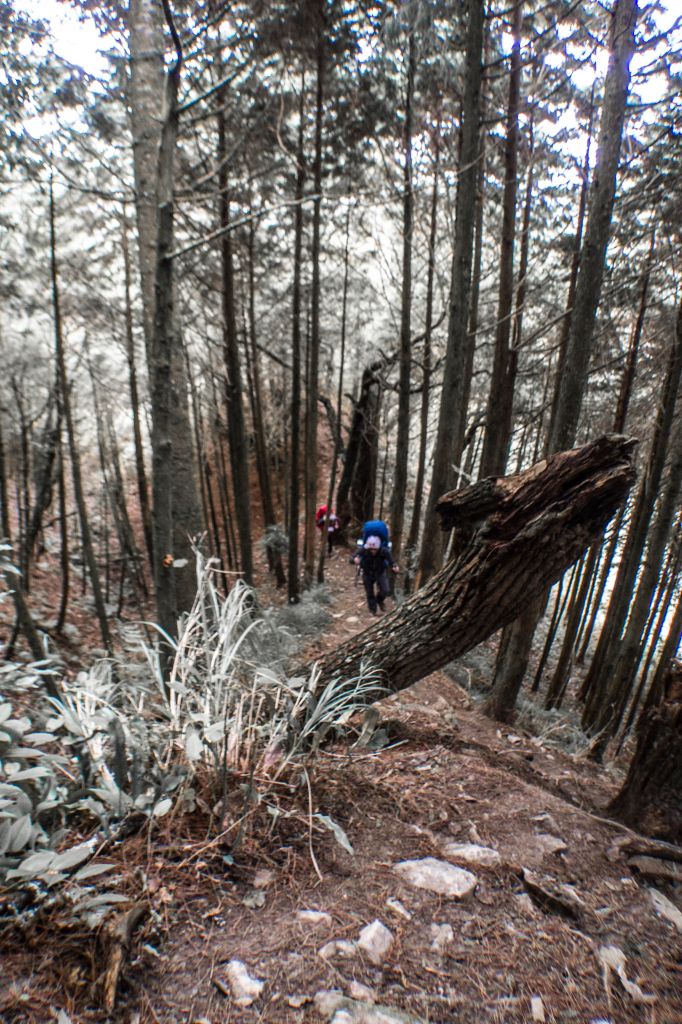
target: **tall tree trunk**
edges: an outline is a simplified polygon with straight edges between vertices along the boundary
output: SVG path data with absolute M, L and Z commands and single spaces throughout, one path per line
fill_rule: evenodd
M 616 181 L 630 80 L 630 64 L 635 48 L 634 33 L 638 10 L 637 0 L 617 0 L 613 8 L 610 57 L 606 77 L 599 138 L 599 149 L 590 194 L 588 217 L 576 286 L 576 293 L 568 340 L 565 365 L 558 383 L 557 413 L 550 439 L 550 452 L 565 449 L 575 441 L 586 383 L 607 252 L 616 188 Z
M 634 29 L 637 13 L 637 0 L 617 0 L 613 10 L 609 66 L 607 71 L 601 121 L 599 151 L 591 188 L 587 223 L 577 276 L 575 298 L 566 348 L 565 364 L 557 381 L 556 414 L 551 427 L 548 449 L 550 454 L 570 447 L 575 441 L 587 376 L 612 218 L 617 173 L 630 77 L 630 62 L 634 49 Z M 540 599 L 536 608 L 529 607 L 519 622 L 511 625 L 503 634 L 493 686 L 487 706 L 505 720 L 512 714 L 528 662 L 535 630 L 544 605 L 544 599 Z M 506 651 L 507 645 L 515 651 L 513 665 Z
M 126 211 L 124 206 L 122 218 L 122 247 L 124 263 L 125 327 L 126 356 L 128 367 L 128 380 L 132 413 L 137 489 L 145 543 L 150 566 L 153 572 L 154 563 L 153 556 L 153 535 L 149 492 L 143 450 L 134 335 L 133 330 L 133 316 L 131 296 L 131 274 Z
M 405 592 L 410 590 L 421 519 L 422 502 L 425 477 L 431 378 L 431 345 L 435 265 L 435 254 L 437 233 L 438 181 L 440 161 L 440 117 L 433 136 L 434 154 L 434 162 L 429 239 L 424 342 L 422 361 L 422 388 L 420 418 L 420 435 L 417 472 L 414 503 L 410 529 L 407 542 L 407 564 L 405 576 Z
M 173 199 L 173 180 L 174 156 L 177 134 L 177 96 L 181 62 L 180 53 L 167 73 L 164 116 L 159 153 L 157 188 L 159 203 L 156 262 L 154 332 L 153 338 L 150 381 L 152 419 L 153 543 L 155 558 L 155 587 L 158 624 L 170 638 L 176 637 L 178 604 L 176 596 L 176 572 L 174 568 L 173 441 L 173 367 L 179 340 L 175 331 L 174 287 L 172 261 L 174 204 Z M 171 648 L 162 643 L 162 660 L 164 673 L 170 667 Z
M 505 469 L 510 440 L 514 379 L 511 370 L 512 352 L 510 348 L 514 282 L 514 257 L 518 156 L 518 125 L 521 77 L 521 40 L 523 0 L 516 0 L 513 15 L 512 29 L 513 43 L 511 53 L 506 137 L 504 157 L 504 180 L 498 299 L 493 366 L 487 406 L 485 435 L 480 467 L 480 477 L 502 475 Z
M 268 527 L 274 528 L 277 522 L 273 501 L 269 454 L 266 441 L 264 423 L 260 363 L 257 340 L 256 319 L 255 250 L 255 221 L 252 220 L 249 227 L 248 264 L 249 293 L 248 308 L 248 333 L 251 350 L 251 362 L 252 384 L 251 391 L 252 413 L 256 443 L 257 461 L 265 529 L 267 534 Z M 283 587 L 287 584 L 280 551 L 273 551 L 269 556 L 271 567 L 274 572 L 278 589 Z
M 60 601 L 56 627 L 57 634 L 61 634 L 65 624 L 70 592 L 70 562 L 65 470 L 63 445 L 60 432 L 58 444 L 58 484 L 59 506 L 60 542 Z M 57 386 L 58 402 L 61 402 L 60 387 Z
M 132 129 L 133 163 L 140 274 L 142 291 L 144 331 L 148 364 L 151 368 L 154 331 L 154 317 L 158 219 L 157 176 L 162 124 L 160 114 L 164 100 L 164 62 L 165 46 L 161 0 L 129 0 L 128 23 L 130 50 L 130 73 L 128 91 L 128 104 Z
M 41 451 L 35 491 L 35 499 L 28 524 L 25 545 L 27 556 L 27 566 L 33 558 L 37 539 L 42 527 L 43 518 L 51 504 L 59 437 L 62 426 L 58 416 L 53 420 L 53 399 L 51 395 L 47 416 L 47 420 L 42 434 Z
M 236 521 L 239 538 L 241 568 L 245 582 L 253 585 L 250 492 L 247 455 L 248 455 L 243 405 L 242 376 L 235 307 L 233 255 L 230 231 L 224 230 L 221 240 L 223 341 L 226 376 L 226 404 Z M 218 143 L 217 158 L 219 169 L 219 204 L 221 228 L 227 228 L 229 221 L 229 200 L 226 163 L 226 144 L 224 108 L 220 106 L 218 112 Z
M 301 367 L 301 290 L 303 223 L 303 194 L 306 174 L 304 152 L 305 76 L 302 72 L 299 112 L 295 201 L 294 263 L 292 303 L 292 373 L 291 396 L 291 436 L 289 470 L 290 474 L 288 580 L 288 600 L 291 605 L 300 601 L 299 560 L 299 538 L 300 492 L 299 488 L 300 458 Z
M 609 683 L 612 663 L 620 652 L 620 638 L 630 611 L 630 604 L 649 528 L 657 501 L 667 455 L 671 449 L 671 433 L 676 403 L 682 379 L 682 302 L 678 310 L 675 335 L 671 349 L 666 378 L 656 420 L 647 467 L 639 488 L 608 611 L 594 656 L 584 683 L 586 702 L 583 715 L 583 726 L 589 730 L 593 730 L 602 716 L 602 705 Z
M 589 189 L 590 155 L 592 144 L 595 115 L 594 94 L 594 83 L 591 92 L 586 144 L 584 157 L 575 236 L 566 302 L 566 310 L 562 321 L 554 386 L 549 422 L 549 427 L 546 438 L 546 447 L 549 444 L 557 414 L 557 406 L 559 398 L 558 382 L 562 377 L 566 359 L 567 347 L 575 301 L 576 289 L 582 249 L 582 241 Z
M 22 631 L 34 661 L 43 661 L 45 654 L 42 639 L 36 628 L 25 598 L 20 576 L 6 569 L 3 573 L 6 587 L 11 592 L 15 609 L 17 627 Z M 1 419 L 0 420 L 0 533 L 4 541 L 11 545 L 12 539 L 8 500 L 6 459 Z M 48 674 L 46 681 L 48 691 L 54 698 L 59 696 L 57 688 Z M 12 645 L 11 641 L 6 648 L 10 652 Z
M 347 209 L 344 254 L 344 271 L 342 295 L 341 331 L 340 346 L 340 360 L 336 407 L 336 428 L 333 432 L 333 447 L 332 460 L 327 497 L 327 508 L 330 513 L 333 509 L 333 503 L 339 457 L 342 445 L 341 432 L 341 424 L 346 346 L 348 294 L 350 261 L 350 228 L 352 207 L 349 201 Z M 324 564 L 327 541 L 323 529 L 320 542 L 317 579 L 319 584 L 324 582 Z
M 643 650 L 642 634 L 660 571 L 663 556 L 682 488 L 682 417 L 680 417 L 678 428 L 671 444 L 672 458 L 664 488 L 657 505 L 656 514 L 648 535 L 646 552 L 624 634 L 618 645 L 615 663 L 610 662 L 608 674 L 604 673 L 604 682 L 598 681 L 593 692 L 601 697 L 597 708 L 592 707 L 592 714 L 586 717 L 592 731 L 601 731 L 601 738 L 594 756 L 604 751 L 609 738 L 613 736 L 619 727 L 630 695 Z
M 67 377 L 63 337 L 58 276 L 54 199 L 52 178 L 50 178 L 49 207 L 50 241 L 50 258 L 55 350 L 62 404 L 66 426 L 72 471 L 72 479 L 81 533 L 84 561 L 88 568 L 98 622 L 104 648 L 110 655 L 113 649 L 91 534 L 82 480 L 80 457 L 76 437 L 71 405 L 69 381 Z
M 573 661 L 580 625 L 597 568 L 599 549 L 595 548 L 589 555 L 587 566 L 576 601 L 572 605 L 564 634 L 561 651 L 547 695 L 545 707 L 549 708 L 560 706 L 568 680 L 568 674 Z M 635 370 L 637 357 L 645 315 L 655 232 L 652 233 L 651 245 L 643 277 L 638 313 L 631 338 L 626 359 L 614 417 L 613 428 L 614 433 L 621 433 L 625 426 Z
M 412 131 L 416 54 L 415 30 L 412 24 L 408 30 L 407 55 L 407 76 L 405 98 L 405 114 L 403 136 L 403 233 L 400 341 L 398 395 L 398 414 L 394 473 L 389 515 L 392 534 L 393 554 L 395 561 L 399 561 L 402 548 L 409 448 L 410 420 L 411 338 L 412 276 L 413 199 L 412 169 Z
M 652 607 L 642 643 L 642 649 L 648 648 L 637 689 L 628 709 L 627 717 L 619 732 L 618 754 L 622 748 L 623 742 L 629 733 L 638 714 L 649 676 L 650 669 L 666 623 L 679 582 L 681 544 L 680 520 L 678 520 L 676 534 L 670 546 L 668 559 L 660 582 L 656 599 Z
M 191 607 L 196 588 L 192 540 L 201 529 L 195 456 L 188 410 L 187 382 L 178 321 L 172 261 L 174 208 L 173 183 L 178 121 L 177 100 L 182 54 L 168 0 L 162 0 L 163 11 L 176 51 L 176 59 L 164 76 L 163 28 L 158 3 L 145 0 L 133 0 L 129 12 L 131 56 L 131 80 L 130 103 L 134 137 L 133 152 L 136 180 L 136 203 L 145 324 L 147 330 L 149 371 L 152 410 L 154 575 L 159 624 L 171 636 L 175 635 L 177 615 Z M 153 273 L 151 287 L 148 278 L 151 252 Z
M 320 339 L 320 299 L 321 285 L 320 278 L 321 238 L 322 132 L 324 106 L 324 82 L 326 57 L 325 24 L 325 0 L 318 0 L 316 15 L 317 42 L 316 49 L 316 98 L 313 169 L 313 186 L 314 190 L 311 258 L 312 266 L 310 335 L 306 400 L 305 489 L 305 554 L 304 579 L 306 587 L 310 587 L 315 580 L 315 538 L 316 534 L 315 513 L 317 504 L 318 462 L 318 445 L 317 440 Z
M 638 726 L 638 743 L 623 786 L 608 808 L 608 812 L 638 830 L 654 828 L 657 834 L 676 843 L 682 838 L 682 807 L 679 797 L 682 787 L 682 667 L 679 661 L 672 659 L 665 662 L 660 703 L 644 712 Z
M 455 235 L 450 287 L 448 337 L 431 483 L 425 521 L 429 527 L 424 531 L 419 559 L 418 582 L 423 583 L 439 568 L 444 547 L 440 535 L 430 527 L 438 497 L 448 489 L 452 478 L 451 461 L 457 437 L 463 434 L 462 423 L 466 422 L 466 409 L 462 407 L 468 340 L 467 336 L 476 196 L 478 172 L 480 117 L 480 93 L 482 69 L 484 6 L 482 0 L 470 0 L 468 7 L 466 54 L 467 68 L 462 115 L 462 140 L 457 188 Z

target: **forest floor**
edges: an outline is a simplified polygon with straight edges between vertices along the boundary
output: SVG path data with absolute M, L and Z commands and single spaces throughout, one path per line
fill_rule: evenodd
M 151 913 L 131 944 L 112 1019 L 134 1024 L 257 1024 L 316 1024 L 401 1024 L 522 1024 L 545 1021 L 560 1024 L 676 1024 L 682 1022 L 682 915 L 681 883 L 645 880 L 627 860 L 633 833 L 605 819 L 603 809 L 619 784 L 619 774 L 558 747 L 563 726 L 558 718 L 539 735 L 521 727 L 500 727 L 477 710 L 477 689 L 489 680 L 494 648 L 491 641 L 453 666 L 378 704 L 388 743 L 381 750 L 356 752 L 337 745 L 321 751 L 312 781 L 310 810 L 331 817 L 343 830 L 354 852 L 350 853 L 331 831 L 309 835 L 304 814 L 278 823 L 269 841 L 246 843 L 234 860 L 188 825 L 134 836 L 124 844 L 131 875 L 141 876 Z M 101 1021 L 106 1015 L 87 1006 L 93 980 L 102 967 L 92 949 L 79 948 L 75 935 L 55 929 L 30 936 L 7 962 L 0 1000 L 3 1021 Z M 304 654 L 312 658 L 366 627 L 372 621 L 345 550 L 337 549 L 327 567 L 328 626 L 310 641 Z M 475 875 L 475 887 L 460 899 L 413 885 L 395 869 L 399 862 L 426 858 L 464 868 Z M 671 901 L 664 915 L 656 891 Z

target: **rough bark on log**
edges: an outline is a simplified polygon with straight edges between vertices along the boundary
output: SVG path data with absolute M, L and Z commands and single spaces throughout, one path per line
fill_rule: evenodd
M 427 585 L 367 630 L 323 657 L 318 663 L 324 678 L 346 680 L 358 674 L 362 665 L 378 669 L 387 688 L 398 692 L 468 651 L 510 621 L 559 578 L 597 538 L 624 499 L 636 476 L 631 462 L 635 441 L 619 435 L 608 435 L 580 448 L 559 453 L 519 474 L 503 478 L 491 478 L 442 496 L 436 506 L 444 528 L 457 530 L 453 558 Z

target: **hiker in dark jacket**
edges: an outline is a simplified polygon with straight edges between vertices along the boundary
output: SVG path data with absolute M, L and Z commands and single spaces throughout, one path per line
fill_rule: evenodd
M 382 545 L 381 539 L 376 536 L 368 536 L 361 550 L 355 557 L 353 562 L 361 568 L 370 614 L 377 615 L 377 607 L 384 611 L 384 602 L 390 591 L 388 576 L 388 571 L 398 572 L 398 566 L 394 565 L 389 547 Z

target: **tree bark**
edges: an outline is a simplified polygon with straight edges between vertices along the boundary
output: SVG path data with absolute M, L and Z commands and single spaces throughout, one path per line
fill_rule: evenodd
M 131 296 L 131 273 L 128 240 L 127 219 L 124 206 L 122 217 L 122 248 L 124 264 L 125 330 L 126 355 L 128 367 L 128 378 L 133 424 L 134 447 L 138 497 L 146 549 L 152 573 L 154 568 L 152 519 L 143 449 L 134 337 L 133 328 L 133 314 Z
M 602 700 L 610 679 L 612 661 L 620 654 L 620 637 L 630 612 L 630 606 L 639 568 L 660 490 L 667 455 L 671 447 L 671 435 L 677 398 L 682 380 L 682 302 L 677 315 L 675 336 L 672 344 L 666 376 L 659 405 L 647 467 L 639 488 L 608 611 L 594 656 L 583 685 L 586 701 L 582 725 L 590 731 L 595 727 L 600 716 Z
M 412 578 L 420 527 L 426 464 L 426 456 L 432 363 L 431 345 L 437 226 L 438 198 L 438 183 L 440 167 L 440 116 L 433 137 L 434 154 L 433 183 L 431 196 L 425 319 L 424 345 L 422 359 L 422 390 L 420 414 L 420 437 L 414 503 L 410 528 L 407 543 L 406 571 L 404 578 L 404 589 L 407 594 L 412 588 Z
M 112 653 L 112 644 L 90 528 L 81 472 L 80 454 L 78 449 L 70 397 L 70 390 L 66 369 L 58 277 L 55 223 L 55 211 L 52 179 L 50 179 L 49 206 L 51 277 L 55 346 L 55 351 L 62 406 L 64 412 L 72 471 L 72 479 L 81 532 L 84 562 L 87 566 L 92 588 L 94 603 L 103 644 L 108 653 Z
M 321 289 L 320 268 L 321 246 L 322 134 L 324 106 L 324 84 L 326 53 L 325 30 L 325 1 L 318 0 L 316 14 L 316 93 L 313 174 L 313 187 L 314 191 L 311 254 L 312 269 L 311 292 L 311 315 L 306 399 L 305 462 L 305 515 L 304 524 L 305 546 L 304 581 L 306 587 L 310 587 L 315 579 L 316 534 L 315 515 L 318 497 L 317 493 L 318 477 L 318 446 L 317 442 L 319 357 L 321 344 L 320 329 L 320 305 Z
M 630 78 L 630 62 L 634 49 L 634 29 L 637 13 L 637 0 L 617 0 L 613 10 L 609 67 L 606 75 L 600 134 L 599 151 L 592 184 L 584 243 L 581 251 L 574 302 L 565 351 L 565 363 L 557 380 L 554 403 L 555 417 L 551 426 L 547 450 L 550 455 L 574 444 L 585 390 L 609 238 L 616 187 L 616 180 Z M 514 677 L 508 687 L 505 673 L 508 660 L 504 652 L 507 645 L 512 645 L 518 653 L 526 645 L 526 665 L 538 619 L 542 615 L 543 600 L 539 600 L 536 612 L 536 622 L 532 622 L 532 609 L 528 609 L 522 620 L 506 630 L 502 639 L 495 676 L 494 689 L 509 690 L 509 699 L 515 699 L 514 689 L 520 668 L 515 666 Z
M 229 445 L 237 527 L 240 551 L 240 564 L 245 582 L 249 585 L 253 585 L 253 572 L 251 530 L 251 514 L 246 432 L 244 418 L 242 376 L 235 308 L 234 271 L 232 244 L 230 232 L 225 230 L 221 242 L 223 345 L 224 347 L 226 406 L 229 435 Z M 219 217 L 221 227 L 227 227 L 229 220 L 229 199 L 225 156 L 226 146 L 224 110 L 221 105 L 218 111 L 218 137 L 217 158 L 219 166 Z
M 679 796 L 682 791 L 682 664 L 673 658 L 667 665 L 666 697 L 659 705 L 645 712 L 638 726 L 638 742 L 624 785 L 609 807 L 609 813 L 638 830 L 645 829 L 673 842 L 682 840 L 682 807 Z
M 151 366 L 154 328 L 156 245 L 158 225 L 157 184 L 158 155 L 161 137 L 164 88 L 164 51 L 163 12 L 160 0 L 130 0 L 128 15 L 130 47 L 130 74 L 128 96 L 132 133 L 135 198 L 144 328 L 148 365 Z
M 301 399 L 301 291 L 303 224 L 303 193 L 306 175 L 304 152 L 305 79 L 302 72 L 300 89 L 295 198 L 294 259 L 292 298 L 292 358 L 290 475 L 288 571 L 288 600 L 291 605 L 300 601 L 299 559 L 300 473 L 300 421 Z
M 634 442 L 620 436 L 609 435 L 583 447 L 557 455 L 518 475 L 499 479 L 489 479 L 443 496 L 437 506 L 444 530 L 456 528 L 454 556 L 427 585 L 375 625 L 322 658 L 319 663 L 323 678 L 344 681 L 359 674 L 363 665 L 377 669 L 385 686 L 393 691 L 401 690 L 466 652 L 514 618 L 543 594 L 600 534 L 633 483 L 632 450 Z
M 407 74 L 403 139 L 404 166 L 403 171 L 403 232 L 400 340 L 399 363 L 397 431 L 393 483 L 389 513 L 391 525 L 394 559 L 399 562 L 402 548 L 407 479 L 410 426 L 410 384 L 412 356 L 411 349 L 412 265 L 413 211 L 414 202 L 412 179 L 412 131 L 416 54 L 415 29 L 411 24 L 408 29 L 407 56 Z
M 467 70 L 462 115 L 462 140 L 456 202 L 456 220 L 449 303 L 448 337 L 431 484 L 425 519 L 430 525 L 438 497 L 446 491 L 452 480 L 451 460 L 466 417 L 463 399 L 466 376 L 466 360 L 468 340 L 468 318 L 478 171 L 480 120 L 480 94 L 482 70 L 484 7 L 482 0 L 470 0 L 468 13 L 467 42 Z M 418 583 L 428 580 L 439 567 L 442 559 L 442 539 L 434 530 L 426 529 L 423 535 L 419 562 Z
M 516 0 L 513 16 L 513 43 L 511 55 L 504 167 L 503 207 L 500 254 L 499 289 L 492 374 L 487 406 L 485 435 L 479 477 L 495 476 L 504 474 L 509 448 L 515 372 L 512 373 L 512 354 L 510 343 L 513 301 L 515 226 L 517 187 L 518 143 L 518 127 L 521 77 L 521 58 L 522 0 Z

